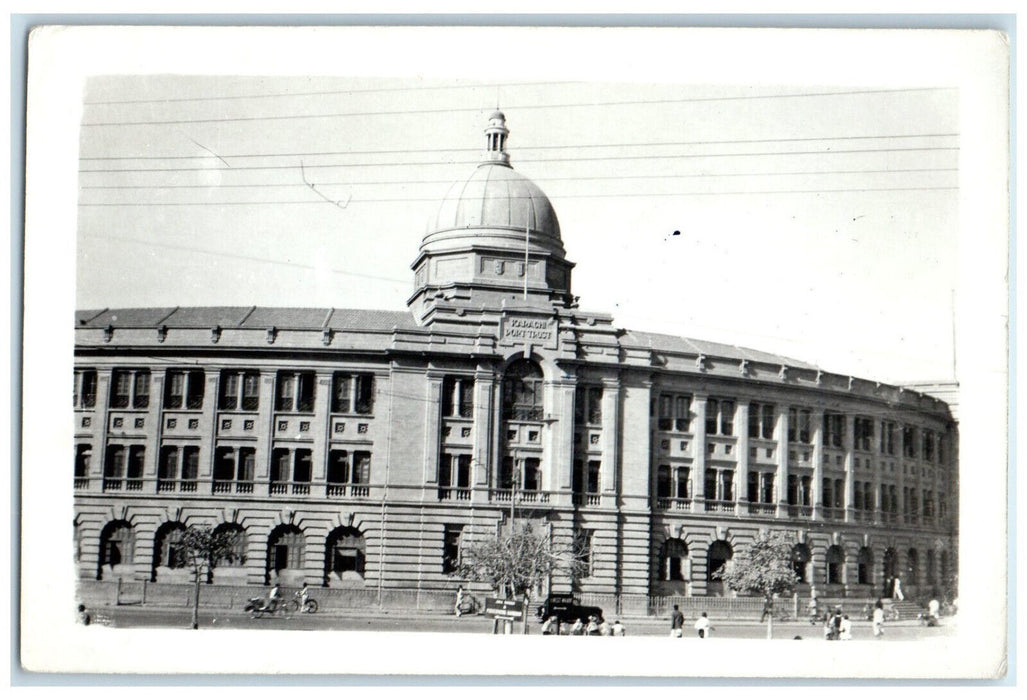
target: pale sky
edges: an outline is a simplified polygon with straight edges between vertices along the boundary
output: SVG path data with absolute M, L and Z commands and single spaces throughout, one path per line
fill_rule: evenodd
M 511 165 L 543 187 L 555 206 L 582 309 L 612 313 L 615 325 L 749 346 L 813 362 L 830 371 L 892 382 L 952 378 L 960 142 L 957 89 L 941 87 L 679 85 L 626 83 L 281 77 L 126 76 L 94 78 L 87 83 L 81 133 L 77 297 L 78 308 L 214 305 L 322 306 L 402 309 L 414 286 L 410 269 L 427 222 L 452 182 L 467 176 L 479 160 L 485 122 L 498 103 L 507 116 Z

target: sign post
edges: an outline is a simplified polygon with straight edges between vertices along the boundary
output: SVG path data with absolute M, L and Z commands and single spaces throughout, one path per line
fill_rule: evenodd
M 498 625 L 499 620 L 503 620 L 505 624 L 510 624 L 512 630 L 512 625 L 516 620 L 525 620 L 525 601 L 486 597 L 483 614 L 494 619 L 494 623 L 493 634 L 497 633 Z

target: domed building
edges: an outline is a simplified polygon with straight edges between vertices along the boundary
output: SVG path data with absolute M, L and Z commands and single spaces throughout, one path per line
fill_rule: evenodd
M 90 591 L 189 581 L 180 541 L 186 526 L 202 523 L 233 534 L 235 552 L 213 572 L 213 585 L 319 584 L 341 604 L 418 605 L 436 595 L 450 602 L 462 544 L 494 534 L 514 519 L 531 519 L 562 543 L 574 542 L 587 555 L 588 571 L 572 580 L 556 576 L 548 589 L 576 592 L 611 609 L 647 611 L 655 598 L 731 595 L 712 574 L 763 531 L 784 531 L 794 537 L 793 560 L 802 593 L 855 598 L 890 596 L 898 577 L 907 596 L 953 593 L 957 547 L 958 432 L 947 404 L 918 391 L 830 373 L 798 360 L 725 344 L 617 328 L 609 315 L 579 310 L 555 209 L 540 188 L 510 167 L 505 116 L 497 111 L 488 121 L 483 161 L 440 202 L 413 262 L 414 289 L 405 312 L 325 308 L 157 308 L 78 311 L 75 332 L 75 538 L 81 590 Z

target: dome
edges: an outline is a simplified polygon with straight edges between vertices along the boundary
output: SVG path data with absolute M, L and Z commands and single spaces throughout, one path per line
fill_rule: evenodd
M 533 233 L 560 241 L 560 227 L 554 208 L 546 195 L 536 184 L 507 165 L 498 163 L 483 163 L 470 173 L 469 177 L 454 184 L 441 202 L 434 218 L 429 221 L 429 232 L 434 233 L 457 229 L 507 229 L 522 232 L 527 228 Z

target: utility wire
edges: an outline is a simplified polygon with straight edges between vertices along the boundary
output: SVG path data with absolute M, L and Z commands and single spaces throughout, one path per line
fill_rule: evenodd
M 206 249 L 155 241 L 150 241 L 95 232 L 81 231 L 80 234 L 92 235 L 107 240 L 112 240 L 152 247 L 163 248 L 249 261 L 302 269 L 317 270 L 322 269 L 317 266 L 283 260 L 215 251 Z M 358 278 L 400 283 L 406 285 L 410 285 L 413 279 L 402 279 L 371 275 L 331 267 L 328 272 L 339 275 Z M 310 203 L 322 203 L 318 200 Z
M 825 175 L 888 174 L 903 174 L 927 172 L 957 172 L 959 168 L 927 168 L 795 171 L 711 173 L 622 175 L 565 176 L 532 178 L 533 182 L 619 180 L 704 178 L 739 177 L 761 177 Z M 82 185 L 80 189 L 116 190 L 121 189 L 220 189 L 243 188 L 304 188 L 306 184 L 296 183 L 242 183 L 240 184 L 220 184 L 215 186 L 204 184 L 153 184 L 131 185 Z M 365 186 L 439 184 L 454 184 L 453 179 L 424 179 L 420 180 L 356 181 L 323 182 L 320 186 Z
M 688 197 L 734 195 L 766 195 L 856 193 L 914 191 L 957 191 L 959 186 L 926 186 L 921 187 L 848 188 L 838 189 L 776 190 L 751 190 L 703 192 L 633 193 L 587 194 L 551 196 L 553 200 L 587 198 Z M 103 203 L 79 202 L 80 207 L 197 206 L 262 206 L 322 204 L 322 200 L 281 200 L 275 201 L 262 200 L 258 201 L 214 202 L 107 202 Z M 438 197 L 412 198 L 353 199 L 348 205 L 372 203 L 423 202 L 439 202 Z M 511 195 L 511 199 L 522 198 Z
M 857 95 L 888 94 L 948 90 L 957 89 L 944 87 L 926 87 L 922 88 L 909 88 L 826 92 L 786 93 L 771 95 L 760 95 L 634 100 L 625 100 L 605 102 L 588 102 L 549 104 L 532 103 L 519 105 L 508 105 L 503 108 L 510 110 L 590 108 L 621 106 L 696 103 L 753 100 L 853 96 Z M 82 122 L 81 127 L 116 126 L 145 126 L 178 124 L 272 121 L 277 120 L 409 115 L 469 112 L 466 107 L 391 110 L 381 110 L 311 114 L 265 115 L 255 116 L 129 121 Z
M 960 147 L 926 146 L 920 147 L 876 148 L 868 149 L 837 149 L 796 151 L 688 154 L 671 154 L 584 156 L 519 159 L 521 163 L 579 162 L 625 160 L 655 160 L 678 159 L 783 156 L 910 152 L 941 151 L 958 151 Z M 79 173 L 163 172 L 172 172 L 266 170 L 296 169 L 297 165 L 282 165 L 219 167 L 143 168 L 80 168 Z M 461 166 L 476 165 L 477 161 L 425 161 L 340 163 L 307 165 L 308 168 L 401 167 L 438 166 L 442 165 Z
M 525 151 L 567 149 L 576 150 L 599 148 L 620 148 L 710 145 L 828 141 L 959 137 L 959 132 L 944 133 L 867 135 L 826 136 L 822 137 L 784 137 L 757 139 L 708 140 L 666 142 L 651 142 L 518 146 L 517 151 Z M 301 157 L 396 154 L 463 152 L 481 152 L 480 148 L 456 147 L 452 148 L 388 149 L 336 151 L 260 153 L 242 154 L 222 154 L 226 158 L 240 159 L 244 158 Z M 210 156 L 184 155 L 174 156 L 104 156 L 80 157 L 80 161 L 89 160 L 109 161 L 126 160 L 173 160 L 206 159 Z
M 85 101 L 83 105 L 108 105 L 216 101 L 222 101 L 248 99 L 267 99 L 274 98 L 319 96 L 343 94 L 358 94 L 441 90 L 473 89 L 537 86 L 555 86 L 575 84 L 588 85 L 579 81 L 559 81 L 555 82 L 535 82 L 460 84 L 429 86 L 418 86 L 383 88 L 362 88 L 299 92 L 275 93 L 259 93 L 244 95 L 227 95 L 171 98 L 155 98 L 124 100 L 105 100 Z

